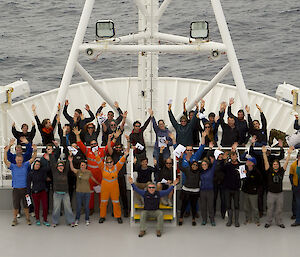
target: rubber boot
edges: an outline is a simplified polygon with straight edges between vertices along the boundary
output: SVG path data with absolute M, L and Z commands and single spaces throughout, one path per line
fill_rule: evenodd
M 228 210 L 228 221 L 226 225 L 226 226 L 230 227 L 232 224 L 233 212 L 230 208 L 230 210 Z
M 235 209 L 235 214 L 234 212 L 235 216 L 235 227 L 240 227 L 239 220 L 239 210 L 237 209 Z

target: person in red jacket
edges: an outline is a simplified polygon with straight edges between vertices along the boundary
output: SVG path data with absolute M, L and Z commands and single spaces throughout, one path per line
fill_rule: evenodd
M 96 181 L 100 184 L 102 180 L 102 174 L 98 166 L 98 162 L 96 160 L 95 152 L 102 158 L 106 156 L 108 154 L 112 154 L 113 151 L 112 148 L 114 145 L 116 140 L 119 136 L 121 131 L 117 131 L 114 135 L 113 141 L 109 140 L 105 148 L 100 148 L 96 140 L 92 140 L 90 143 L 90 147 L 85 146 L 81 140 L 80 137 L 80 132 L 81 132 L 76 126 L 73 130 L 74 134 L 75 132 L 77 144 L 82 152 L 83 152 L 87 159 L 87 167 L 91 172 Z M 92 215 L 94 211 L 94 193 L 91 193 L 90 203 L 89 205 L 90 211 L 90 215 Z M 95 181 L 90 180 L 90 187 L 93 191 L 93 187 L 98 185 L 94 182 Z M 99 192 L 99 203 L 101 200 L 101 195 Z

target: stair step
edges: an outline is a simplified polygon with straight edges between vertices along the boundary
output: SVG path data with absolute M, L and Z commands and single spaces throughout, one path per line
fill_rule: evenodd
M 165 215 L 164 216 L 164 220 L 173 220 L 173 215 L 167 214 Z M 140 214 L 135 214 L 134 216 L 134 220 L 140 220 Z M 155 218 L 149 218 L 149 220 L 155 220 Z
M 161 209 L 173 209 L 173 207 L 164 205 L 162 204 L 160 204 L 159 207 Z M 136 209 L 142 209 L 145 207 L 142 205 L 140 205 L 136 203 L 134 205 L 135 210 Z

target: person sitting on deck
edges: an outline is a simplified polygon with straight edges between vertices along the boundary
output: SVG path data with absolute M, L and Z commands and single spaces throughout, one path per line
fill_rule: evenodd
M 37 149 L 36 145 L 33 145 L 33 155 L 28 161 L 24 162 L 23 156 L 20 154 L 15 157 L 16 164 L 11 163 L 7 158 L 7 153 L 9 149 L 9 145 L 4 148 L 4 162 L 9 169 L 11 170 L 12 174 L 13 199 L 13 213 L 14 217 L 12 222 L 12 226 L 16 226 L 18 222 L 17 221 L 17 215 L 20 207 L 21 200 L 24 208 L 24 212 L 26 216 L 27 224 L 31 225 L 28 206 L 26 198 L 27 192 L 27 176 L 30 166 L 34 161 L 37 155 Z
M 256 120 L 252 121 L 252 119 L 250 115 L 250 108 L 247 104 L 245 107 L 246 111 L 248 115 L 249 130 L 249 134 L 252 136 L 256 135 L 257 140 L 255 144 L 255 146 L 258 146 L 267 145 L 267 121 L 261 108 L 257 103 L 256 106 L 260 113 L 262 128 L 260 128 L 260 124 L 258 120 Z
M 41 124 L 36 112 L 36 107 L 33 103 L 32 108 L 32 110 L 40 132 L 42 139 L 42 143 L 44 146 L 48 144 L 51 144 L 54 139 L 54 131 L 57 121 L 56 116 L 59 115 L 60 107 L 60 103 L 58 106 L 57 113 L 54 118 L 52 124 L 50 120 L 51 119 L 44 119 Z
M 144 198 L 144 209 L 141 214 L 140 223 L 140 232 L 138 236 L 141 237 L 145 236 L 146 230 L 146 221 L 148 217 L 152 217 L 157 219 L 156 233 L 157 237 L 160 237 L 162 233 L 163 227 L 163 211 L 159 209 L 160 198 L 169 194 L 174 188 L 179 181 L 179 179 L 174 180 L 173 183 L 167 190 L 157 191 L 154 183 L 150 182 L 147 185 L 147 189 L 146 191 L 138 188 L 134 183 L 133 179 L 129 176 L 128 180 L 134 190 Z
M 247 143 L 249 139 L 248 132 L 249 130 L 247 122 L 245 119 L 245 117 L 244 110 L 242 109 L 238 110 L 237 117 L 232 114 L 231 107 L 233 103 L 234 105 L 234 98 L 230 98 L 229 100 L 228 111 L 228 117 L 230 117 L 234 118 L 235 122 L 235 125 L 238 131 L 239 135 L 239 139 L 238 144 L 241 146 L 245 146 Z
M 192 119 L 190 123 L 187 122 L 187 118 L 185 115 L 181 116 L 180 120 L 180 124 L 178 124 L 173 114 L 171 109 L 172 105 L 170 102 L 168 105 L 168 110 L 169 118 L 173 126 L 176 131 L 176 138 L 177 144 L 180 144 L 184 146 L 191 145 L 193 145 L 193 130 L 196 124 L 197 118 L 196 116 L 198 112 L 199 107 L 197 102 L 195 104 L 196 106 L 196 110 Z

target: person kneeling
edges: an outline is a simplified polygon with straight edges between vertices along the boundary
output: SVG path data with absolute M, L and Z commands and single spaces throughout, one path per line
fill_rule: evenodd
M 157 191 L 156 192 L 156 187 L 154 183 L 150 182 L 148 183 L 146 191 L 140 189 L 134 184 L 133 180 L 130 176 L 129 178 L 129 182 L 132 186 L 134 191 L 135 191 L 139 194 L 144 198 L 144 209 L 141 214 L 140 225 L 140 230 L 139 237 L 143 237 L 145 235 L 146 231 L 146 221 L 148 217 L 152 217 L 157 219 L 157 229 L 156 233 L 157 237 L 161 237 L 161 232 L 163 228 L 163 213 L 159 208 L 160 198 L 167 195 L 173 190 L 175 185 L 180 181 L 177 179 L 173 181 L 173 185 L 168 188 L 167 190 Z

